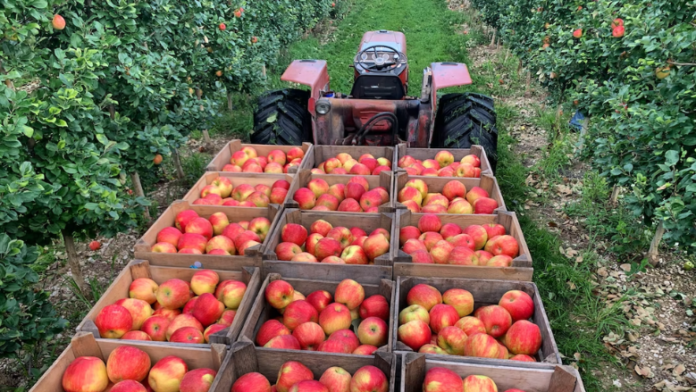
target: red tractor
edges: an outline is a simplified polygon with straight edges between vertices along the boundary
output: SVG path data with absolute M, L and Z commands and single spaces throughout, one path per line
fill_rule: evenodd
M 306 141 L 321 145 L 393 145 L 406 142 L 410 147 L 451 149 L 468 148 L 475 143 L 483 146 L 491 162 L 495 167 L 497 144 L 496 117 L 493 100 L 487 96 L 471 93 L 445 94 L 437 101 L 437 91 L 444 88 L 472 84 L 466 65 L 457 63 L 434 63 L 424 70 L 421 98 L 408 96 L 409 68 L 406 53 L 406 41 L 404 33 L 382 30 L 365 33 L 354 61 L 354 84 L 350 95 L 330 91 L 326 60 L 295 60 L 283 74 L 282 80 L 309 86 L 311 91 L 290 89 L 268 92 L 260 97 L 254 117 L 254 129 L 250 141 L 259 144 L 298 145 Z

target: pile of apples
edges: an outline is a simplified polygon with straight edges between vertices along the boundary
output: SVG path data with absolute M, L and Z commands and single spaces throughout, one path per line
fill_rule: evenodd
M 463 265 L 472 266 L 508 267 L 512 265 L 512 260 L 519 255 L 519 244 L 515 238 L 507 234 L 504 226 L 497 224 L 471 225 L 463 228 L 453 223 L 443 224 L 438 216 L 433 214 L 425 214 L 418 220 L 418 226 L 406 226 L 400 229 L 399 238 L 401 249 L 412 257 L 413 263 Z
M 308 182 L 307 187 L 303 187 L 297 190 L 293 196 L 293 200 L 299 204 L 300 209 L 307 210 L 353 212 L 358 212 L 377 213 L 379 206 L 389 201 L 390 197 L 388 192 L 385 188 L 380 186 L 370 190 L 368 181 L 362 176 L 355 176 L 350 178 L 347 184 L 335 184 L 330 187 L 324 179 L 316 178 Z
M 447 368 L 436 367 L 429 369 L 426 373 L 423 385 L 423 392 L 455 391 L 474 392 L 498 392 L 498 389 L 494 381 L 490 377 L 479 375 L 470 375 L 463 379 L 453 371 Z M 526 392 L 522 390 L 513 388 L 504 392 Z
M 509 291 L 503 295 L 498 304 L 480 307 L 474 313 L 474 297 L 469 291 L 457 288 L 450 289 L 441 294 L 435 287 L 425 284 L 418 284 L 409 291 L 406 299 L 408 306 L 399 313 L 398 339 L 415 351 L 432 354 L 443 354 L 534 362 L 534 357 L 541 347 L 542 338 L 539 326 L 527 320 L 534 314 L 534 301 L 527 293 L 517 290 Z
M 240 207 L 267 207 L 270 203 L 283 204 L 291 184 L 285 180 L 279 180 L 273 183 L 272 186 L 261 184 L 254 186 L 245 183 L 240 184 L 235 187 L 230 179 L 225 177 L 219 177 L 203 188 L 200 193 L 200 197 L 191 204 L 199 205 L 235 206 Z
M 151 248 L 151 252 L 162 253 L 224 255 L 244 255 L 247 248 L 263 243 L 271 227 L 271 221 L 264 217 L 258 217 L 248 221 L 241 221 L 237 223 L 230 223 L 227 215 L 222 212 L 213 213 L 208 219 L 201 217 L 193 210 L 184 210 L 176 215 L 175 226 L 166 227 L 157 234 L 156 242 Z
M 172 391 L 189 392 L 207 392 L 216 376 L 217 371 L 207 368 L 189 369 L 183 359 L 175 356 L 166 356 L 152 366 L 151 360 L 148 354 L 136 347 L 130 346 L 119 346 L 110 353 L 106 363 L 100 358 L 88 356 L 81 356 L 72 361 L 63 374 L 62 381 L 63 390 L 69 392 L 80 391 L 101 392 L 105 391 L 114 392 L 168 392 Z
M 376 258 L 388 252 L 390 247 L 390 233 L 384 228 L 375 229 L 369 236 L 362 228 L 354 227 L 350 229 L 340 226 L 335 227 L 330 223 L 321 219 L 311 223 L 309 233 L 306 228 L 300 224 L 290 223 L 283 226 L 281 233 L 281 242 L 276 246 L 275 250 L 278 260 L 287 261 L 310 262 L 317 262 L 333 264 L 372 264 Z
M 302 363 L 295 361 L 288 361 L 282 365 L 279 371 L 276 384 L 272 386 L 266 377 L 256 372 L 248 373 L 237 379 L 231 388 L 231 392 L 269 392 L 273 391 L 282 392 L 386 392 L 388 388 L 388 381 L 386 375 L 377 367 L 369 365 L 359 368 L 353 376 L 342 367 L 331 367 L 324 372 L 318 381 L 314 380 L 314 373 Z
M 170 279 L 159 285 L 149 278 L 138 278 L 131 283 L 129 289 L 129 298 L 121 299 L 110 305 L 104 307 L 98 314 L 94 322 L 102 338 L 156 341 L 164 341 L 200 344 L 209 342 L 209 336 L 231 326 L 247 288 L 244 282 L 233 280 L 220 281 L 219 276 L 214 270 L 200 270 L 193 275 L 190 282 L 179 279 Z
M 391 171 L 392 161 L 384 157 L 376 158 L 370 154 L 363 154 L 357 160 L 347 153 L 338 153 L 336 157 L 330 158 L 319 164 L 317 168 L 312 169 L 311 172 L 317 174 L 337 174 L 368 175 L 378 175 L 383 171 Z
M 474 187 L 467 192 L 465 185 L 458 181 L 454 180 L 448 182 L 443 188 L 442 193 L 429 193 L 428 186 L 423 179 L 410 179 L 398 193 L 398 201 L 403 204 L 410 210 L 415 213 L 438 213 L 461 214 L 493 214 L 498 207 L 497 201 L 489 197 L 489 193 L 480 187 Z
M 462 158 L 459 162 L 455 162 L 453 155 L 448 151 L 441 151 L 436 154 L 434 159 L 418 160 L 409 155 L 406 155 L 400 158 L 397 163 L 398 167 L 403 169 L 410 175 L 450 177 L 464 177 L 479 178 L 481 175 L 481 163 L 479 158 L 475 155 L 468 155 Z
M 275 280 L 267 286 L 264 293 L 266 302 L 280 313 L 279 317 L 270 319 L 262 324 L 255 338 L 256 344 L 268 348 L 287 349 L 365 355 L 371 355 L 380 347 L 388 343 L 388 332 L 389 304 L 383 295 L 375 295 L 365 298 L 364 287 L 354 280 L 346 279 L 338 284 L 333 295 L 329 291 L 321 290 L 315 291 L 306 296 L 294 290 L 293 286 L 285 280 Z M 356 334 L 351 329 L 353 320 L 361 319 Z
M 300 165 L 305 154 L 302 149 L 298 147 L 294 147 L 289 150 L 287 154 L 280 150 L 272 150 L 266 157 L 259 156 L 255 148 L 247 146 L 232 154 L 229 164 L 223 166 L 222 171 L 227 172 L 245 172 L 258 173 L 279 174 L 288 173 L 288 168 Z

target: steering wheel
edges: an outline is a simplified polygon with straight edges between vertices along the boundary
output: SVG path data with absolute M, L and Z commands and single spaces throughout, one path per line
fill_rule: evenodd
M 396 62 L 393 55 L 389 54 L 387 59 L 378 56 L 378 48 L 385 49 L 387 50 L 379 50 L 379 52 L 388 52 L 397 55 L 399 59 L 403 55 L 392 47 L 381 45 L 375 45 L 368 47 L 358 53 L 357 58 L 357 64 L 366 70 L 374 72 L 388 72 Z M 363 60 L 363 54 L 367 55 L 371 51 L 374 55 L 373 60 Z

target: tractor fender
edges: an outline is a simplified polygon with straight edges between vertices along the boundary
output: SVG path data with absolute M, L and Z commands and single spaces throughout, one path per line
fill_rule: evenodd
M 282 75 L 281 80 L 308 86 L 311 88 L 311 95 L 308 107 L 313 116 L 315 116 L 314 109 L 314 104 L 321 96 L 321 91 L 329 91 L 329 77 L 327 67 L 327 62 L 323 60 L 294 60 Z
M 440 63 L 431 63 L 431 82 L 430 99 L 432 106 L 432 112 L 437 113 L 437 91 L 449 87 L 459 86 L 472 84 L 472 82 L 467 66 L 461 63 L 447 62 Z

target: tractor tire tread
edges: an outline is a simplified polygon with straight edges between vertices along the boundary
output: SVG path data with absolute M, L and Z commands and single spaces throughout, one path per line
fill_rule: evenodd
M 308 102 L 310 95 L 308 91 L 292 89 L 284 89 L 265 93 L 259 97 L 257 107 L 254 113 L 254 126 L 250 142 L 258 144 L 293 145 L 300 145 L 305 141 L 311 141 L 311 116 L 307 109 Z

